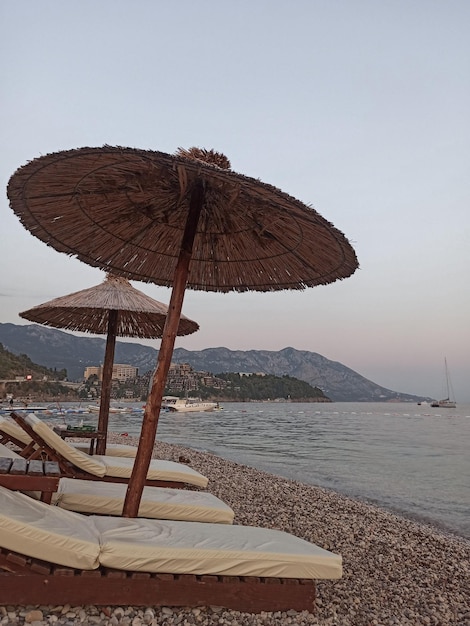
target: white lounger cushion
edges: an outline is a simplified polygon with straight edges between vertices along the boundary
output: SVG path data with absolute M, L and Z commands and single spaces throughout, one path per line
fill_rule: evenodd
M 213 523 L 232 524 L 234 516 L 233 510 L 216 496 L 206 492 L 198 492 L 180 489 L 171 489 L 155 487 L 144 487 L 138 517 Z M 127 487 L 125 484 L 61 478 L 57 494 L 53 494 L 53 503 L 62 508 L 77 512 L 121 516 Z
M 96 569 L 99 565 L 99 532 L 94 525 L 87 522 L 83 516 L 45 504 L 21 493 L 11 491 L 0 486 L 0 545 L 5 548 L 32 557 L 62 565 L 82 569 Z
M 149 572 L 253 576 L 266 576 L 315 579 L 339 579 L 342 574 L 341 557 L 306 541 L 280 531 L 249 527 L 191 522 L 121 518 L 115 517 L 85 516 L 54 507 L 0 487 L 0 546 L 33 557 L 67 566 L 85 569 L 95 569 L 97 556 L 101 565 L 122 570 Z
M 100 533 L 101 548 L 100 563 L 108 567 L 132 571 L 163 572 L 178 574 L 208 574 L 302 578 L 341 578 L 341 557 L 324 550 L 313 544 L 281 531 L 243 526 L 214 525 L 174 521 L 94 517 L 94 522 Z
M 193 469 L 183 464 L 171 461 L 152 459 L 147 474 L 147 478 L 151 480 L 162 480 L 179 482 L 183 482 L 205 488 L 208 483 L 208 479 Z M 124 478 L 130 478 L 135 460 L 122 457 L 118 457 L 94 455 L 93 458 L 102 462 L 105 468 L 105 475 L 110 476 Z
M 20 427 L 10 420 L 0 416 L 0 429 L 5 433 L 27 445 L 32 441 L 29 435 Z
M 59 436 L 49 427 L 33 414 L 28 414 L 25 419 L 35 432 L 55 450 L 75 466 L 89 473 L 99 477 L 108 476 L 124 478 L 130 478 L 134 463 L 133 459 L 100 455 L 90 456 L 71 446 Z M 208 483 L 208 478 L 186 465 L 170 461 L 152 459 L 147 475 L 148 480 L 156 480 L 182 482 L 205 488 Z
M 135 458 L 137 451 L 137 447 L 135 446 L 124 444 L 113 444 L 107 443 L 106 448 L 106 455 L 121 457 L 131 458 Z M 77 442 L 70 442 L 70 446 L 71 445 L 82 452 L 88 453 L 90 447 L 89 443 Z

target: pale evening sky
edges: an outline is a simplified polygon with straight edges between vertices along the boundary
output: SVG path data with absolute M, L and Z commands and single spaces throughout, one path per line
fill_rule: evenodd
M 2 249 L 0 322 L 25 323 L 17 314 L 41 302 L 101 283 L 105 274 L 50 248 L 27 232 L 9 207 L 5 189 L 12 173 L 26 162 L 47 153 L 86 146 L 118 145 L 173 153 L 179 146 L 212 148 L 227 154 L 235 171 L 269 183 L 312 206 L 346 235 L 356 250 L 361 268 L 347 280 L 303 291 L 268 294 L 214 294 L 186 291 L 183 313 L 200 323 L 200 332 L 177 340 L 177 346 L 193 350 L 223 346 L 232 349 L 279 350 L 288 346 L 319 353 L 345 365 L 381 385 L 398 391 L 440 397 L 443 392 L 444 360 L 446 356 L 458 402 L 470 401 L 470 206 L 470 2 L 422 0 L 241 0 L 235 3 L 216 0 L 79 0 L 3 0 L 0 4 L 1 109 L 0 128 L 2 148 L 0 152 Z M 159 301 L 169 303 L 170 290 L 133 281 L 133 285 Z

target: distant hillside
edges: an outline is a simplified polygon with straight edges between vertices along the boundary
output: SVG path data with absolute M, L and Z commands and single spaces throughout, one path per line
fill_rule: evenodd
M 281 377 L 270 374 L 252 374 L 248 376 L 236 373 L 218 373 L 217 377 L 228 382 L 227 386 L 221 389 L 216 389 L 212 387 L 201 387 L 211 399 L 226 401 L 257 401 L 281 399 L 289 399 L 293 402 L 330 402 L 320 389 L 313 387 L 306 382 L 286 375 Z
M 189 363 L 196 370 L 214 373 L 231 372 L 251 372 L 295 377 L 321 389 L 332 401 L 407 401 L 430 400 L 421 396 L 410 395 L 387 389 L 367 379 L 339 362 L 332 361 L 314 352 L 302 351 L 289 347 L 279 351 L 252 350 L 248 351 L 235 351 L 220 347 L 194 351 L 177 348 L 174 352 L 173 361 Z M 85 367 L 101 364 L 104 357 L 105 339 L 98 338 L 78 337 L 68 333 L 34 324 L 28 325 L 5 324 L 0 324 L 0 341 L 6 349 L 16 354 L 27 354 L 34 362 L 58 369 L 66 368 L 70 380 L 82 380 Z M 117 341 L 114 362 L 130 364 L 138 368 L 141 375 L 155 368 L 158 351 L 153 348 L 136 343 L 126 343 Z
M 26 398 L 32 395 L 40 401 L 44 398 L 48 399 L 55 398 L 62 400 L 75 400 L 77 396 L 76 392 L 60 382 L 64 380 L 66 376 L 65 370 L 55 370 L 36 364 L 25 354 L 16 355 L 9 351 L 0 343 L 0 379 L 5 382 L 0 383 L 0 398 L 5 398 L 10 394 L 16 398 Z
M 55 371 L 41 365 L 35 363 L 25 354 L 16 354 L 6 349 L 0 342 L 0 379 L 13 379 L 17 377 L 21 377 L 25 378 L 30 375 L 37 379 L 47 378 L 51 380 L 57 380 L 65 378 L 66 374 L 65 371 Z

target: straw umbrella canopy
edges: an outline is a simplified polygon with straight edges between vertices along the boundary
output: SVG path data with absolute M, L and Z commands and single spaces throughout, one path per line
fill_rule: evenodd
M 105 454 L 115 348 L 117 336 L 122 337 L 157 338 L 162 337 L 168 310 L 167 306 L 151 298 L 131 285 L 127 279 L 109 273 L 103 282 L 96 286 L 56 298 L 20 313 L 22 318 L 48 326 L 75 331 L 107 335 L 103 368 L 98 430 L 104 433 L 104 439 L 98 439 L 97 450 L 98 454 Z M 198 324 L 182 315 L 176 333 L 181 336 L 196 332 L 199 328 Z
M 7 185 L 10 206 L 31 233 L 55 249 L 73 256 L 93 266 L 113 271 L 128 278 L 172 287 L 169 311 L 159 353 L 157 366 L 143 420 L 138 455 L 128 487 L 123 515 L 136 516 L 153 448 L 164 387 L 174 345 L 174 337 L 186 288 L 219 292 L 272 291 L 313 287 L 349 277 L 359 267 L 355 253 L 345 236 L 315 210 L 271 185 L 231 171 L 228 159 L 220 153 L 196 148 L 178 151 L 176 155 L 128 148 L 106 146 L 59 152 L 37 158 L 15 172 Z

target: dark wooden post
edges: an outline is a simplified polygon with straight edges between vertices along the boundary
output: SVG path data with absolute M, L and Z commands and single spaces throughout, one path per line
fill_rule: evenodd
M 123 517 L 136 517 L 139 509 L 141 497 L 152 455 L 165 385 L 171 360 L 180 319 L 192 252 L 197 226 L 204 201 L 204 185 L 202 180 L 197 179 L 192 190 L 188 214 L 173 282 L 172 292 L 157 362 L 157 367 L 155 371 L 149 396 L 146 403 L 138 449 L 126 494 L 123 510 Z
M 107 435 L 112 382 L 112 374 L 119 314 L 118 310 L 110 310 L 108 314 L 108 328 L 105 355 L 103 366 L 101 390 L 100 406 L 98 424 L 98 430 L 105 433 L 104 439 L 98 438 L 96 450 L 97 454 L 103 455 L 106 453 Z

